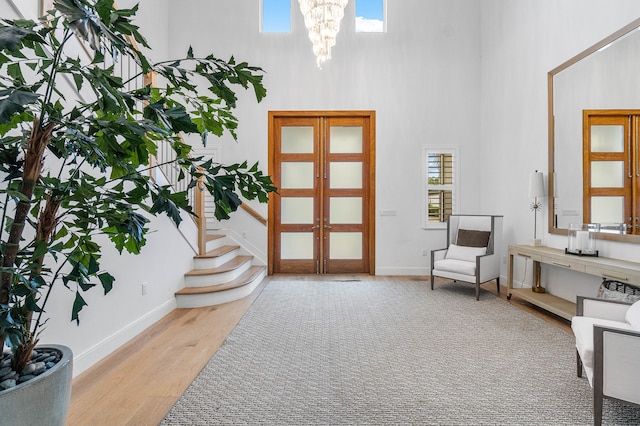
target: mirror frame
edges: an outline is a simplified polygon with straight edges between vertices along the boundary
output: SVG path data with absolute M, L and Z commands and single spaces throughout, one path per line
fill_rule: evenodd
M 567 235 L 567 229 L 554 227 L 554 222 L 555 200 L 554 194 L 555 170 L 555 150 L 554 131 L 555 127 L 554 116 L 553 77 L 557 74 L 578 62 L 630 33 L 640 28 L 640 17 L 614 33 L 565 62 L 548 72 L 548 193 L 549 202 L 548 213 L 548 231 L 550 234 L 563 235 Z M 598 239 L 635 243 L 640 244 L 640 235 L 618 234 L 600 232 L 596 234 Z

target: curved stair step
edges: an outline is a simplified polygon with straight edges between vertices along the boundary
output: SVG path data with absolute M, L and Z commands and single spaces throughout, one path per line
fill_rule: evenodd
M 237 245 L 224 245 L 207 252 L 202 255 L 198 255 L 194 257 L 194 269 L 209 269 L 218 267 L 231 260 L 239 253 L 241 246 Z
M 252 266 L 237 278 L 229 282 L 220 284 L 198 287 L 186 287 L 176 292 L 175 295 L 187 295 L 213 293 L 243 286 L 251 282 L 266 269 L 264 266 Z
M 193 269 L 185 274 L 185 287 L 200 287 L 224 283 L 233 280 L 249 269 L 252 263 L 253 256 L 237 256 L 216 267 L 197 269 Z
M 226 237 L 225 235 L 215 234 L 207 234 L 205 238 L 205 246 L 207 251 L 213 250 L 222 246 L 224 243 Z
M 197 259 L 204 259 L 211 258 L 220 257 L 224 255 L 240 248 L 240 245 L 225 245 L 209 251 L 202 255 L 198 255 L 194 257 Z
M 253 256 L 236 256 L 235 258 L 228 262 L 218 267 L 213 268 L 199 269 L 195 269 L 186 273 L 185 276 L 199 276 L 220 274 L 222 273 L 229 272 L 238 268 L 253 259 Z
M 262 266 L 252 266 L 237 278 L 229 282 L 221 284 L 201 287 L 187 287 L 175 293 L 177 306 L 179 308 L 195 308 L 209 306 L 214 306 L 241 299 L 251 294 L 260 284 L 266 276 L 266 267 Z

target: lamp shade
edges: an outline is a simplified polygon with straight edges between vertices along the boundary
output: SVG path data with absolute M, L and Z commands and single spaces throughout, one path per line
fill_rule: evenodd
M 544 176 L 542 172 L 534 171 L 536 172 L 531 173 L 529 179 L 529 198 L 535 198 L 544 197 L 545 193 L 544 186 Z

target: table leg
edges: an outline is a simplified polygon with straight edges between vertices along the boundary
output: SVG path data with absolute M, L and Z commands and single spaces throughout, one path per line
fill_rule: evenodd
M 508 288 L 507 300 L 511 300 L 512 294 L 510 290 L 513 288 L 513 270 L 514 256 L 510 251 L 509 254 L 508 265 L 507 290 Z
M 532 291 L 536 293 L 545 293 L 545 289 L 541 286 L 540 280 L 541 272 L 541 267 L 540 262 L 536 261 L 533 261 L 534 270 L 533 275 L 534 284 L 532 287 Z

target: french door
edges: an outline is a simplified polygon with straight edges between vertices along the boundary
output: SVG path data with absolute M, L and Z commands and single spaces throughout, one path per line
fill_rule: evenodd
M 640 234 L 640 110 L 584 110 L 583 115 L 584 138 L 583 153 L 584 213 L 585 223 L 600 223 L 604 232 L 609 228 L 629 234 Z
M 374 162 L 375 116 L 374 111 L 336 112 L 269 112 L 269 172 L 279 192 L 269 200 L 269 273 L 325 274 L 346 273 L 374 273 L 374 214 L 375 166 Z

